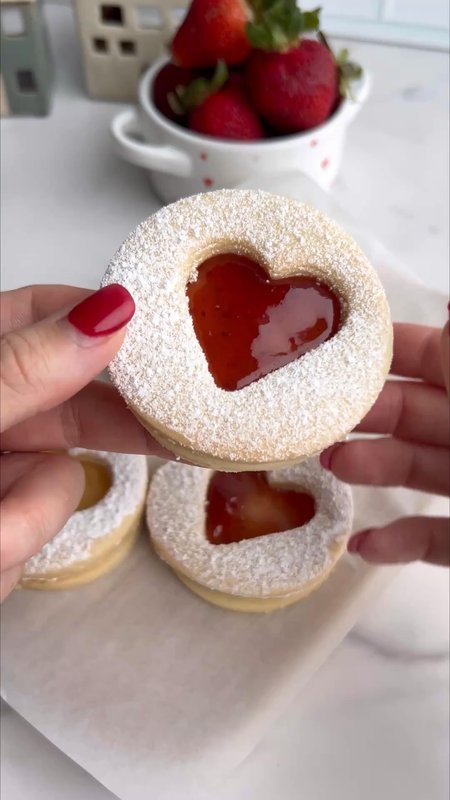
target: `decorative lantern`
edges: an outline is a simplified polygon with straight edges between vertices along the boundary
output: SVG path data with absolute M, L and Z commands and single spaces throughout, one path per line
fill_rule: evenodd
M 162 54 L 184 14 L 188 3 L 180 0 L 153 0 L 149 3 L 144 0 L 123 0 L 113 3 L 98 2 L 100 0 L 75 0 L 75 5 L 82 49 L 86 86 L 89 95 L 94 98 L 121 101 L 134 101 L 140 76 L 145 68 Z

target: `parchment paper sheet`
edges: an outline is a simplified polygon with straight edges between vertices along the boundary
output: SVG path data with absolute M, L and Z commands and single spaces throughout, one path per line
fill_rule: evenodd
M 237 614 L 209 606 L 184 588 L 166 566 L 153 555 L 145 536 L 121 568 L 90 586 L 66 592 L 16 591 L 3 606 L 3 693 L 6 701 L 62 750 L 123 800 L 188 800 L 214 796 L 213 787 L 249 753 L 276 716 L 316 670 L 395 575 L 395 568 L 370 568 L 357 559 L 344 558 L 324 587 L 296 606 L 267 616 Z M 428 291 L 402 273 L 384 248 L 364 232 L 353 230 L 348 218 L 346 227 L 359 237 L 385 284 L 395 319 L 443 324 L 447 302 L 439 293 Z M 442 512 L 442 504 L 422 494 L 399 490 L 356 489 L 354 494 L 356 511 L 355 528 L 382 523 L 405 513 Z M 287 176 L 276 184 L 270 179 L 272 191 L 297 194 L 297 183 Z M 311 188 L 312 202 L 324 208 L 332 200 Z M 330 211 L 335 218 L 344 213 L 334 207 Z M 309 195 L 303 186 L 300 196 Z

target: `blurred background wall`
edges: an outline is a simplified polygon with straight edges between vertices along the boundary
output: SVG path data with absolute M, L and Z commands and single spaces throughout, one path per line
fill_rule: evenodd
M 449 0 L 322 0 L 317 2 L 301 2 L 302 8 L 307 9 L 320 5 L 323 9 L 323 27 L 331 34 L 383 42 L 412 45 L 442 49 L 446 49 L 449 44 Z M 45 0 L 49 4 L 70 4 L 72 0 Z M 180 2 L 180 8 L 187 3 Z

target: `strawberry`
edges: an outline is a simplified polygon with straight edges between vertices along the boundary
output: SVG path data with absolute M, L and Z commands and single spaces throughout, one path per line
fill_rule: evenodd
M 179 92 L 194 81 L 198 75 L 196 71 L 175 66 L 168 62 L 158 73 L 153 84 L 153 101 L 159 111 L 167 118 L 172 121 L 180 122 L 183 111 L 174 108 L 170 101 L 171 96 Z
M 227 67 L 223 61 L 219 61 L 213 74 L 199 77 L 186 86 L 178 86 L 174 93 L 168 96 L 169 106 L 181 115 L 188 115 L 188 127 L 196 132 L 215 137 L 230 139 L 251 140 L 262 138 L 263 134 L 261 123 L 245 97 L 242 77 L 234 73 L 229 75 Z
M 362 69 L 348 61 L 348 51 L 342 51 L 336 60 L 324 36 L 319 30 L 319 9 L 310 12 L 302 13 L 294 0 L 253 0 L 254 17 L 247 27 L 249 40 L 255 49 L 252 53 L 246 66 L 245 75 L 247 92 L 254 108 L 276 131 L 283 133 L 294 133 L 315 127 L 323 123 L 335 109 L 342 95 L 346 93 L 350 81 L 360 76 Z M 300 38 L 303 33 L 316 32 L 319 40 Z
M 245 0 L 193 0 L 186 17 L 175 35 L 171 45 L 172 59 L 177 66 L 188 68 L 197 68 L 214 67 L 219 59 L 230 65 L 244 62 L 250 51 L 250 46 L 246 33 L 246 27 L 250 17 L 250 10 Z
M 323 123 L 330 115 L 335 105 L 338 92 L 338 69 L 330 50 L 321 42 L 310 39 L 302 39 L 300 43 L 285 52 L 271 52 L 255 51 L 250 58 L 246 70 L 246 84 L 248 93 L 255 110 L 268 122 L 281 132 L 292 133 L 310 129 Z
M 190 113 L 188 124 L 190 129 L 204 135 L 225 139 L 240 140 L 258 140 L 264 137 L 263 129 L 259 119 L 249 104 L 247 98 L 241 90 L 232 86 L 225 86 L 224 88 L 212 94 Z

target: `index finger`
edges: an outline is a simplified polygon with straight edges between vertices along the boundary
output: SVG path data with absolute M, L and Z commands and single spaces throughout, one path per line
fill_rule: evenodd
M 92 290 L 65 285 L 43 284 L 23 287 L 19 289 L 2 292 L 1 301 L 0 330 L 1 334 L 33 324 L 53 314 L 62 308 L 77 304 L 85 297 L 93 292 Z
M 136 419 L 123 400 L 111 384 L 100 381 L 94 381 L 68 400 L 55 408 L 37 415 L 31 419 L 27 419 L 6 431 L 2 437 L 2 446 L 4 450 L 17 452 L 21 451 L 64 450 L 76 447 L 82 447 L 88 449 L 151 455 L 172 459 L 173 455 L 159 445 Z
M 444 387 L 444 379 L 440 351 L 441 330 L 433 327 L 404 323 L 394 323 L 394 349 L 391 373 L 400 376 L 419 379 L 437 386 Z

